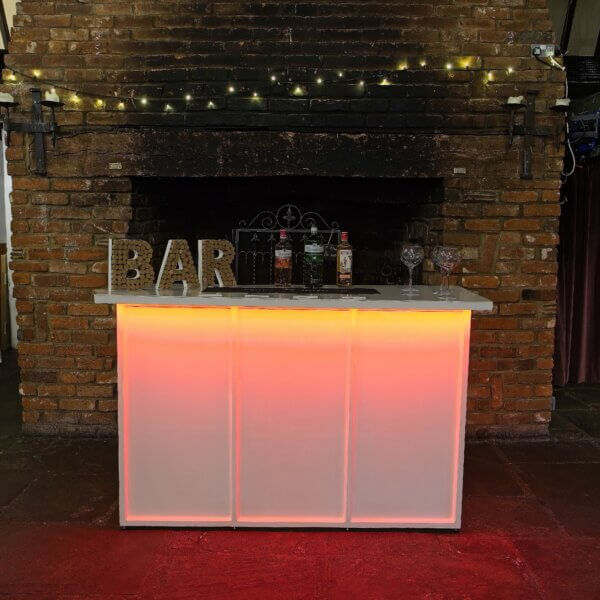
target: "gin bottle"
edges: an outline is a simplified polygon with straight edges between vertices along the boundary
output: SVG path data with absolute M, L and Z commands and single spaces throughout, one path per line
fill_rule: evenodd
M 343 287 L 352 286 L 352 271 L 353 253 L 351 245 L 348 242 L 348 232 L 341 232 L 341 241 L 337 248 L 337 285 Z
M 274 282 L 275 286 L 284 287 L 290 286 L 292 281 L 292 250 L 291 243 L 287 237 L 287 231 L 282 229 L 280 232 L 280 240 L 276 245 L 274 251 Z
M 323 284 L 323 272 L 324 248 L 322 239 L 315 225 L 312 225 L 310 233 L 306 238 L 304 246 L 303 269 L 303 277 L 304 285 L 309 288 L 320 288 Z

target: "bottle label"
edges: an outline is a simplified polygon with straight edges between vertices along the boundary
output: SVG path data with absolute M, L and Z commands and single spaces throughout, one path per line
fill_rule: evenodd
M 342 249 L 339 252 L 339 259 L 338 270 L 340 274 L 351 274 L 352 270 L 352 250 Z
M 289 249 L 279 249 L 275 251 L 275 269 L 291 269 L 292 265 L 291 261 L 292 255 L 292 251 Z
M 304 249 L 305 253 L 310 254 L 323 254 L 324 250 L 323 246 L 319 244 L 305 244 Z

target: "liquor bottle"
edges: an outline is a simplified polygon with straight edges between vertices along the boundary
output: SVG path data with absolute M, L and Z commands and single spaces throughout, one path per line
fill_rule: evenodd
M 352 286 L 352 273 L 353 253 L 351 245 L 348 242 L 348 232 L 341 232 L 341 241 L 337 248 L 337 286 Z
M 315 225 L 312 225 L 310 233 L 306 238 L 304 246 L 303 269 L 303 277 L 304 285 L 309 288 L 317 288 L 323 286 L 323 272 L 324 248 L 322 239 Z
M 291 243 L 287 237 L 287 231 L 282 229 L 280 232 L 280 241 L 275 245 L 274 254 L 274 282 L 275 286 L 284 287 L 290 286 L 292 282 L 292 248 Z

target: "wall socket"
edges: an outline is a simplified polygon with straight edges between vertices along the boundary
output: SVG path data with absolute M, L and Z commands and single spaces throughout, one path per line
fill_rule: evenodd
M 534 57 L 544 58 L 549 57 L 554 57 L 556 48 L 554 44 L 531 44 L 531 56 Z

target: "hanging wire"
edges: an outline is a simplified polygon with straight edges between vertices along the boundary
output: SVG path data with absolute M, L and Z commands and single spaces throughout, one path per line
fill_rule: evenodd
M 567 172 L 563 169 L 561 173 L 561 180 L 562 178 L 561 188 L 565 184 L 567 180 L 574 172 L 577 166 L 576 159 L 572 146 L 570 139 L 570 131 L 568 115 L 567 114 L 566 125 L 566 145 L 569 151 L 571 156 L 572 164 L 571 169 Z M 569 79 L 565 78 L 565 97 L 568 98 L 569 96 L 568 80 Z M 568 201 L 565 195 L 565 200 L 561 201 L 561 205 Z

